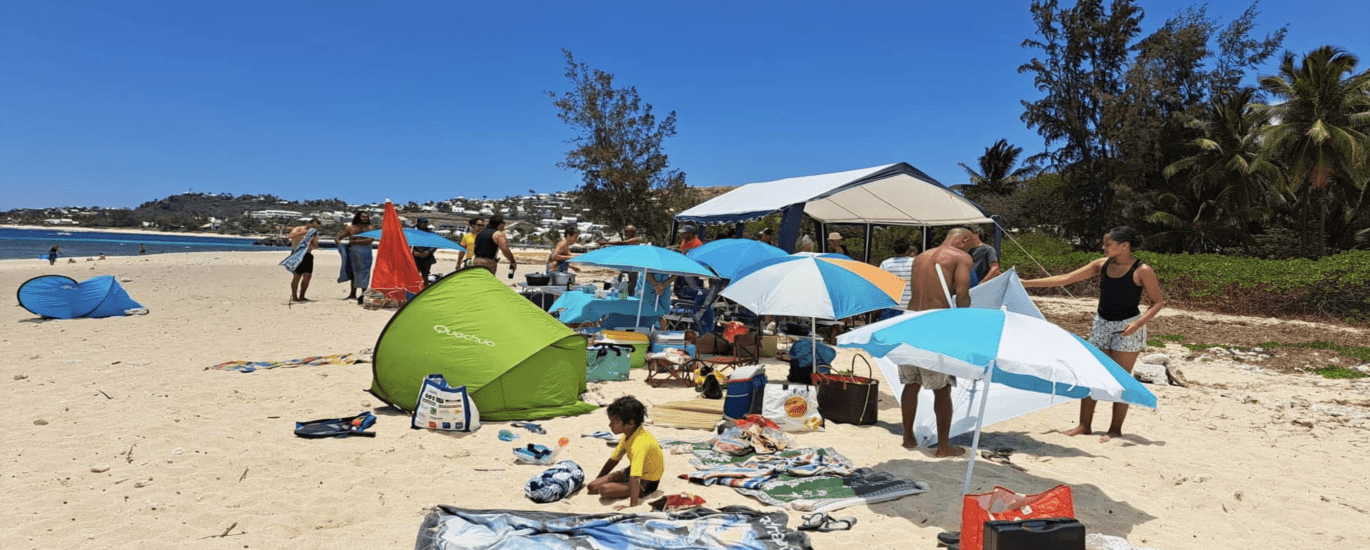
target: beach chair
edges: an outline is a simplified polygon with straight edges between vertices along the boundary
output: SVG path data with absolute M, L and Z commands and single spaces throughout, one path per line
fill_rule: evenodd
M 701 334 L 713 331 L 716 320 L 715 312 L 712 304 L 716 300 L 718 290 L 697 288 L 692 288 L 688 293 L 691 298 L 687 301 L 677 302 L 671 313 L 662 317 L 667 323 L 666 330 L 692 330 Z
M 698 361 L 718 372 L 728 373 L 737 368 L 743 366 L 760 365 L 759 349 L 760 333 L 756 332 L 737 335 L 734 339 L 731 355 L 722 356 L 700 357 Z
M 692 359 L 677 365 L 665 359 L 649 358 L 645 365 L 647 375 L 645 380 L 647 384 L 653 387 L 659 387 L 673 380 L 678 381 L 685 387 L 694 387 L 694 371 L 701 366 L 700 360 Z

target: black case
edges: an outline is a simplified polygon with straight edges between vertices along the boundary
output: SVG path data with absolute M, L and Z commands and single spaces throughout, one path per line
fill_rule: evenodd
M 1071 518 L 1047 518 L 1013 521 L 989 521 L 984 524 L 983 550 L 1085 550 L 1085 527 L 1078 521 Z

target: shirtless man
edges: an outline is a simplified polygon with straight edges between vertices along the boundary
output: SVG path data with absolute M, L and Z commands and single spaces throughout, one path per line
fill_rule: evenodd
M 360 306 L 363 297 L 358 295 L 359 290 L 363 291 L 370 286 L 370 273 L 373 259 L 372 248 L 373 238 L 357 236 L 361 233 L 372 231 L 370 216 L 366 211 L 356 211 L 351 223 L 336 238 L 339 247 L 343 246 L 343 240 L 347 239 L 349 267 L 350 292 L 348 300 L 356 300 Z
M 291 302 L 309 302 L 305 295 L 311 281 L 314 262 L 312 251 L 318 247 L 319 235 L 317 231 L 309 244 L 303 259 L 293 272 L 291 284 Z M 316 218 L 305 225 L 294 227 L 288 235 L 291 242 L 291 248 L 294 249 L 307 234 L 310 229 L 317 229 L 321 228 L 321 222 Z
M 614 241 L 600 240 L 596 242 L 602 246 L 635 245 L 641 244 L 641 240 L 637 235 L 637 231 L 634 225 L 626 225 L 622 231 L 622 236 L 620 240 Z
M 936 270 L 940 267 L 958 307 L 969 307 L 971 302 L 969 293 L 972 259 L 968 252 L 972 241 L 970 231 L 963 228 L 951 229 L 940 246 L 926 251 L 915 257 L 911 274 L 911 296 L 907 309 L 914 311 L 951 308 L 946 292 Z M 949 376 L 913 365 L 899 365 L 899 378 L 904 387 L 901 397 L 901 407 L 903 430 L 903 447 L 912 449 L 917 447 L 913 424 L 917 409 L 919 392 L 925 387 L 933 391 L 938 443 L 935 457 L 951 457 L 964 455 L 966 449 L 951 446 L 949 442 L 952 407 Z

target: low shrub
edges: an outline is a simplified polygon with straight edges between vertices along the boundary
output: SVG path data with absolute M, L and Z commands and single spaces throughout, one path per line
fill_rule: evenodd
M 1312 318 L 1357 323 L 1370 323 L 1370 251 L 1350 250 L 1316 260 L 1300 259 L 1271 260 L 1211 254 L 1163 254 L 1141 251 L 1135 255 L 1155 268 L 1168 304 L 1215 312 L 1244 315 Z M 1075 251 L 1068 242 L 1034 233 L 1004 239 L 1001 267 L 1017 266 L 1020 277 L 1027 279 L 1046 276 L 1042 269 L 1053 275 L 1068 273 L 1099 257 L 1101 252 Z M 1093 278 L 1066 288 L 1075 296 L 1098 296 L 1098 278 Z

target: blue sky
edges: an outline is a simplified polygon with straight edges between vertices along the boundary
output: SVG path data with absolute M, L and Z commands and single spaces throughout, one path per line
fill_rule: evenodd
M 1034 32 L 1026 1 L 850 2 L 261 2 L 8 0 L 0 9 L 0 209 L 76 205 L 127 207 L 180 192 L 270 193 L 289 199 L 340 198 L 351 202 L 428 200 L 573 190 L 580 175 L 558 168 L 573 132 L 559 120 L 546 92 L 568 90 L 561 48 L 632 87 L 661 114 L 676 110 L 678 135 L 665 142 L 672 166 L 685 171 L 691 186 L 727 186 L 907 161 L 948 185 L 967 181 L 958 161 L 972 165 L 987 146 L 1004 137 L 1030 154 L 1043 150 L 1042 139 L 1020 122 L 1021 100 L 1040 97 L 1017 67 L 1037 53 L 1019 45 Z M 1302 53 L 1325 43 L 1347 48 L 1370 67 L 1370 48 L 1359 2 L 1344 0 L 1267 1 L 1261 5 L 1258 35 L 1289 24 L 1285 48 Z M 1142 1 L 1148 31 L 1194 1 Z M 1208 13 L 1224 23 L 1241 14 L 1245 1 L 1210 4 Z

